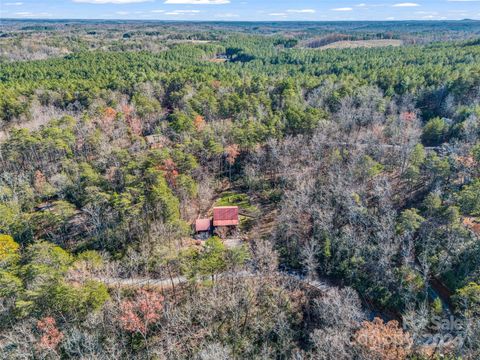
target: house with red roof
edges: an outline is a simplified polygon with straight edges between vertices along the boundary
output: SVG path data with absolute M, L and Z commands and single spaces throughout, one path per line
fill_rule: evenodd
M 196 238 L 201 239 L 205 239 L 209 237 L 213 232 L 220 232 L 218 230 L 224 230 L 221 232 L 227 232 L 231 229 L 236 228 L 239 224 L 239 210 L 238 206 L 221 206 L 213 208 L 213 218 L 200 218 L 195 221 L 195 228 Z
M 239 222 L 239 211 L 238 206 L 223 206 L 219 207 L 215 207 L 213 210 L 213 227 L 230 226 L 238 226 Z

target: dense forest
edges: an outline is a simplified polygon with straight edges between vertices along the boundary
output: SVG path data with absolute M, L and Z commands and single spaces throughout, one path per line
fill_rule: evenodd
M 253 23 L 211 23 L 91 21 L 5 21 L 0 26 L 0 358 L 5 359 L 400 359 L 479 359 L 480 347 L 480 21 L 411 22 Z M 239 206 L 241 222 L 233 232 L 217 231 L 204 240 L 197 237 L 194 228 L 196 219 L 210 216 L 215 206 Z

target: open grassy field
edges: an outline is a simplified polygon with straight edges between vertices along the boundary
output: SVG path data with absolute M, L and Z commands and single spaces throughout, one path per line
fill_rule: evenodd
M 371 48 L 392 46 L 397 47 L 403 45 L 403 40 L 387 39 L 380 39 L 378 40 L 367 40 L 345 41 L 339 41 L 335 42 L 319 47 L 319 49 L 334 49 L 355 48 Z

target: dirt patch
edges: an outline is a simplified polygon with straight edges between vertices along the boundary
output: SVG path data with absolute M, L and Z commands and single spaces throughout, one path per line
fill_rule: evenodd
M 223 63 L 227 62 L 227 59 L 225 58 L 211 58 L 213 59 L 209 59 L 206 61 L 213 63 Z

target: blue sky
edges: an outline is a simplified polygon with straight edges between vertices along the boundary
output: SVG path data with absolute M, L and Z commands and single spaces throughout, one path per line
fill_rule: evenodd
M 455 19 L 480 19 L 480 0 L 380 0 L 376 1 L 366 0 L 353 1 L 329 0 L 0 0 L 0 18 L 45 18 L 112 19 L 179 20 L 220 20 L 233 21 L 248 20 L 252 21 L 307 20 L 317 21 L 334 20 L 403 20 L 407 19 L 430 20 Z

